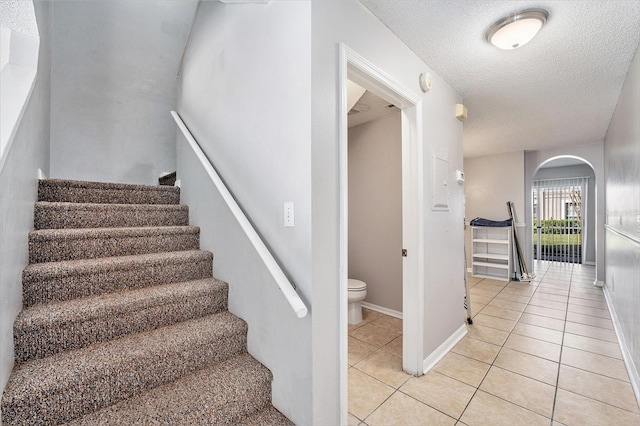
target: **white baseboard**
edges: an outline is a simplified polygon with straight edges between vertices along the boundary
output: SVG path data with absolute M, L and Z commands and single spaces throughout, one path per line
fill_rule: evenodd
M 596 263 L 593 261 L 585 261 L 584 264 L 590 266 L 596 266 Z
M 467 270 L 468 273 L 472 273 L 473 271 L 473 269 L 468 267 Z
M 39 181 L 40 180 L 47 179 L 46 175 L 45 174 L 42 170 L 43 169 L 38 169 L 37 173 Z
M 612 302 L 611 297 L 608 292 L 608 287 L 604 287 L 604 295 L 612 318 L 613 324 L 620 346 L 623 358 L 637 402 L 640 406 L 640 375 L 634 364 L 630 351 L 621 330 L 621 326 Z
M 452 349 L 467 333 L 466 323 L 464 324 L 458 329 L 454 333 L 423 361 L 423 373 L 425 374 L 429 371 Z
M 383 307 L 367 302 L 361 302 L 362 307 L 391 316 L 400 319 L 404 318 L 403 317 L 403 313 L 398 311 Z
M 604 281 L 596 280 L 594 282 L 594 286 L 601 288 L 605 287 L 604 286 Z

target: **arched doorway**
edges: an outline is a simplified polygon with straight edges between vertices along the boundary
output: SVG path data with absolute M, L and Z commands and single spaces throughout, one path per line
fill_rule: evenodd
M 592 265 L 596 265 L 596 223 L 595 170 L 589 162 L 580 157 L 564 155 L 551 158 L 541 163 L 536 170 L 531 188 L 531 200 L 533 224 L 532 249 L 534 261 L 557 262 Z

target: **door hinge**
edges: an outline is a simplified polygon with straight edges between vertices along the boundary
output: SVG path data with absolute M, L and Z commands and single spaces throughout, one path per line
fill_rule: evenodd
M 402 249 L 402 257 L 407 257 L 407 249 Z

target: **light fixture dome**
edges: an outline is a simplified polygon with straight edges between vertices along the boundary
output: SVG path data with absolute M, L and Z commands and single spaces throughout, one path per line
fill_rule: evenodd
M 549 16 L 548 12 L 543 9 L 527 9 L 510 15 L 497 21 L 487 31 L 485 37 L 488 42 L 501 49 L 509 50 L 518 48 L 529 42 L 538 32 L 547 20 Z

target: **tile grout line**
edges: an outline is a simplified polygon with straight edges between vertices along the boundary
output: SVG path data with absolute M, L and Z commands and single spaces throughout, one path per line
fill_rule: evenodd
M 560 372 L 562 364 L 562 360 L 566 327 L 568 312 L 568 302 L 571 295 L 571 277 L 569 283 L 569 288 L 567 298 L 567 307 L 565 313 L 565 318 L 562 333 L 562 339 L 560 347 L 560 352 L 558 362 L 558 371 L 556 375 L 556 383 L 554 391 L 554 395 L 551 414 L 551 424 L 553 424 L 555 418 L 556 412 L 557 397 L 559 386 Z M 573 272 L 573 265 L 572 270 Z

